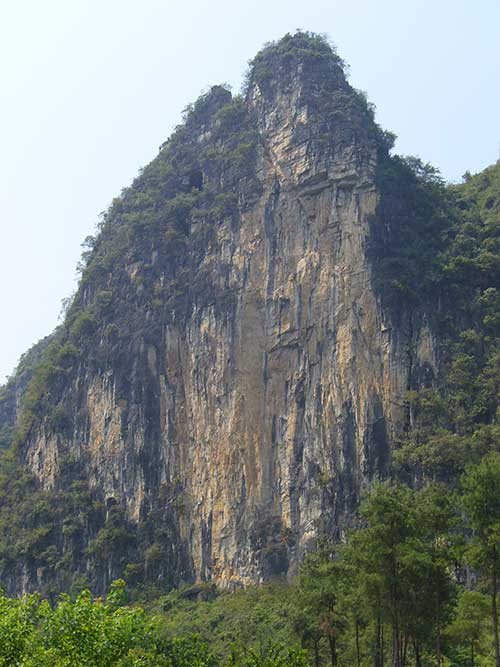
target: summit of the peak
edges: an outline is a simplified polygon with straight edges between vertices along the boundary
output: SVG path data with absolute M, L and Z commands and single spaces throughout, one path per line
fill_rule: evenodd
M 338 55 L 334 46 L 324 35 L 302 31 L 298 31 L 293 34 L 288 33 L 280 39 L 265 45 L 250 62 L 245 86 L 249 89 L 257 85 L 261 88 L 272 88 L 274 84 L 285 82 L 295 75 L 300 72 L 310 78 L 317 80 L 333 79 L 337 81 L 345 81 L 344 69 L 346 64 Z

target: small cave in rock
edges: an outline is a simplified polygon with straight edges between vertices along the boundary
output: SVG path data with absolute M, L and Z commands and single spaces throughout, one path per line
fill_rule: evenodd
M 108 510 L 114 507 L 118 504 L 116 499 L 113 497 L 107 497 L 106 500 L 106 509 Z
M 201 170 L 192 170 L 188 176 L 188 181 L 189 189 L 196 189 L 201 191 L 203 187 L 203 175 Z

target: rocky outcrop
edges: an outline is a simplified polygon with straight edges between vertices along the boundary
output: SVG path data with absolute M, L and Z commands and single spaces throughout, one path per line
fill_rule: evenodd
M 402 304 L 396 321 L 382 302 L 368 250 L 379 199 L 377 172 L 381 151 L 380 131 L 362 97 L 347 84 L 339 60 L 330 52 L 310 57 L 299 44 L 288 58 L 272 46 L 266 57 L 275 59 L 271 76 L 259 74 L 257 61 L 243 102 L 216 88 L 204 98 L 203 117 L 188 121 L 185 146 L 197 148 L 190 168 L 173 166 L 184 192 L 195 197 L 232 195 L 231 211 L 212 216 L 191 208 L 182 244 L 166 251 L 157 240 L 167 232 L 159 225 L 150 236 L 147 257 L 126 246 L 119 259 L 120 269 L 104 272 L 97 287 L 90 279 L 81 286 L 76 304 L 86 309 L 106 289 L 116 316 L 96 324 L 91 336 L 93 350 L 107 345 L 110 335 L 120 339 L 106 364 L 93 364 L 80 357 L 72 364 L 55 401 L 71 413 L 69 423 L 59 430 L 43 417 L 34 421 L 23 448 L 23 458 L 45 488 L 58 488 L 62 459 L 72 458 L 83 466 L 92 491 L 106 502 L 124 506 L 128 520 L 137 525 L 153 519 L 162 531 L 164 567 L 175 570 L 175 580 L 210 579 L 224 586 L 246 584 L 295 571 L 305 550 L 322 532 L 342 536 L 365 485 L 388 471 L 393 440 L 406 426 L 405 392 L 424 376 L 431 379 L 437 367 L 435 342 L 424 313 L 413 313 Z M 231 133 L 220 138 L 221 112 L 236 104 L 249 123 L 251 173 L 235 178 L 230 166 L 211 160 L 207 146 L 220 156 L 232 150 Z M 156 295 L 153 306 L 139 305 L 148 288 Z M 144 180 L 131 187 L 146 197 Z M 169 161 L 168 144 L 156 160 Z M 129 224 L 124 213 L 118 227 Z

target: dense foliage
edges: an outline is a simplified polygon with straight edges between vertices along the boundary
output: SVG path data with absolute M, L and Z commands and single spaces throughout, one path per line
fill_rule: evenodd
M 441 344 L 442 378 L 426 387 L 414 386 L 408 394 L 409 416 L 409 430 L 395 458 L 407 480 L 424 477 L 453 482 L 468 463 L 476 463 L 489 452 L 500 450 L 500 428 L 498 424 L 500 395 L 500 162 L 473 177 L 468 175 L 465 184 L 447 187 L 445 193 L 450 202 L 447 222 L 436 225 L 437 242 L 432 235 L 421 235 L 420 242 L 430 240 L 427 252 L 434 256 L 432 262 L 436 268 L 427 278 L 430 291 L 434 293 L 435 317 L 434 327 Z
M 223 667 L 307 667 L 305 653 L 299 649 L 274 643 L 257 651 L 234 646 L 226 657 L 218 656 L 208 644 L 195 635 L 185 638 L 173 638 L 169 636 L 162 617 L 146 613 L 142 608 L 125 606 L 123 582 L 115 581 L 105 599 L 93 599 L 88 591 L 83 591 L 75 599 L 63 594 L 53 607 L 36 595 L 30 595 L 20 599 L 11 599 L 0 595 L 0 667 Z
M 496 608 L 500 539 L 500 453 L 491 453 L 478 464 L 468 466 L 454 491 L 442 483 L 429 483 L 416 491 L 401 483 L 380 483 L 374 486 L 361 506 L 358 529 L 351 531 L 342 545 L 325 543 L 308 555 L 298 577 L 292 585 L 275 584 L 242 592 L 218 595 L 212 587 L 180 590 L 160 599 L 157 607 L 166 614 L 165 627 L 170 634 L 188 637 L 193 630 L 212 644 L 219 654 L 228 655 L 234 642 L 256 650 L 276 640 L 287 646 L 300 646 L 306 651 L 310 665 L 373 665 L 381 667 L 389 663 L 396 667 L 451 664 L 456 666 L 495 665 L 498 646 Z
M 380 483 L 374 486 L 362 505 L 359 528 L 351 531 L 343 545 L 324 544 L 307 556 L 297 579 L 291 585 L 283 582 L 232 593 L 221 593 L 208 583 L 181 589 L 160 598 L 146 610 L 136 606 L 125 606 L 124 582 L 114 582 L 106 599 L 94 599 L 87 590 L 72 598 L 63 596 L 52 606 L 35 594 L 18 600 L 0 596 L 0 665 L 44 665 L 84 667 L 147 666 L 320 667 L 327 664 L 383 667 L 390 662 L 395 667 L 453 664 L 458 667 L 498 665 L 497 579 L 500 574 L 500 454 L 492 453 L 480 463 L 467 468 L 455 493 L 442 483 L 432 483 L 417 491 L 398 483 Z

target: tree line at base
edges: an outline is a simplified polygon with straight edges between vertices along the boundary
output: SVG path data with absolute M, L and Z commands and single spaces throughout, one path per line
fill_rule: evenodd
M 384 482 L 374 485 L 361 507 L 358 526 L 341 545 L 322 544 L 307 556 L 297 579 L 273 593 L 261 604 L 255 591 L 221 595 L 218 603 L 216 593 L 204 601 L 188 601 L 176 590 L 146 608 L 125 604 L 125 582 L 114 582 L 106 599 L 93 598 L 87 590 L 72 598 L 64 594 L 54 606 L 36 594 L 17 599 L 0 596 L 0 667 L 256 667 L 319 667 L 323 665 L 367 667 L 484 666 L 500 666 L 497 601 L 500 567 L 500 453 L 490 453 L 477 464 L 468 467 L 454 491 L 444 484 L 430 483 L 417 490 L 399 483 Z M 248 624 L 252 638 L 243 631 Z

